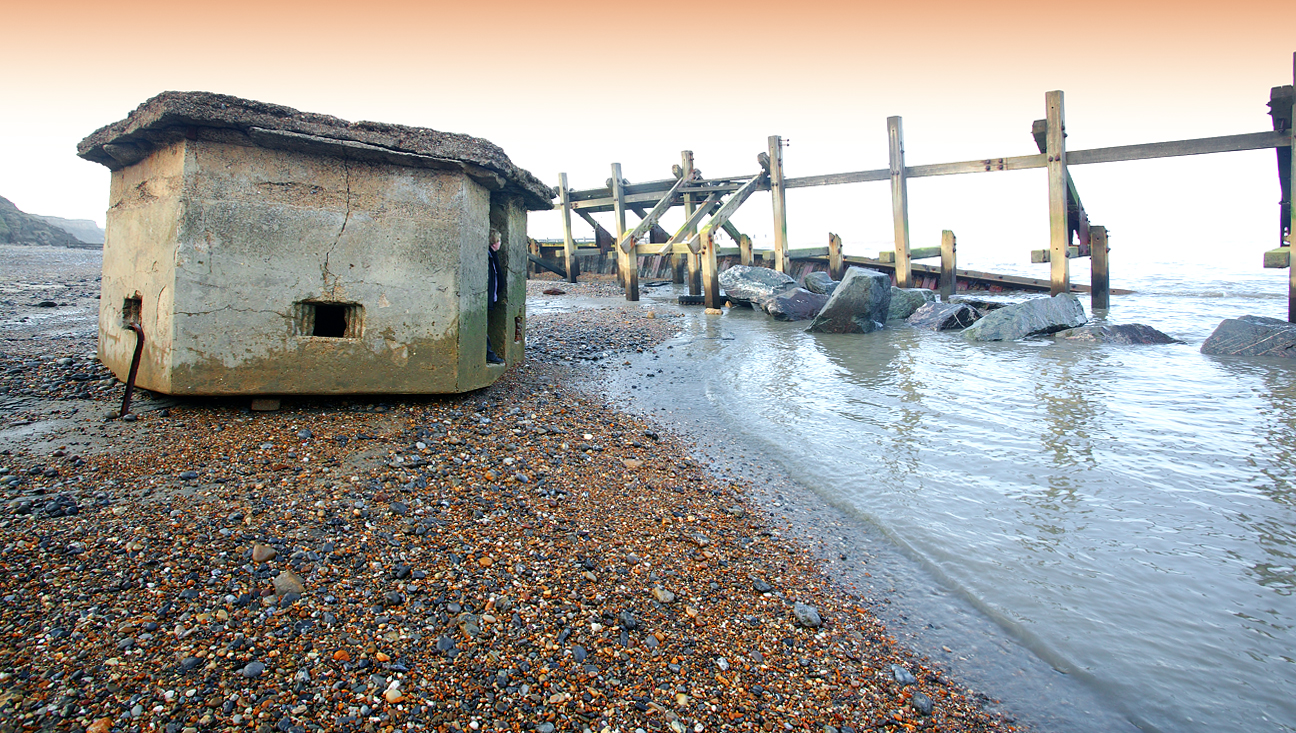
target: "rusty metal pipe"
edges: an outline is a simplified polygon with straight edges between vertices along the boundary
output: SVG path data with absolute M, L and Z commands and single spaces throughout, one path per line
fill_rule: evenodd
M 128 375 L 122 406 L 119 417 L 123 417 L 129 413 L 130 406 L 145 339 L 144 333 L 141 326 L 136 323 L 129 323 L 124 327 L 136 333 L 137 340 L 130 369 Z

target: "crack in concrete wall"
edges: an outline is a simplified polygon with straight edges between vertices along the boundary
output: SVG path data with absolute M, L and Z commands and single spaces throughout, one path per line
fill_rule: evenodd
M 351 173 L 348 160 L 344 157 L 341 161 L 343 167 L 346 190 L 344 219 L 338 232 L 325 255 L 325 259 L 322 268 L 323 289 L 332 297 L 336 297 L 336 290 L 340 276 L 332 274 L 330 270 L 330 258 L 345 232 L 351 213 Z M 334 282 L 330 286 L 329 279 L 331 274 Z

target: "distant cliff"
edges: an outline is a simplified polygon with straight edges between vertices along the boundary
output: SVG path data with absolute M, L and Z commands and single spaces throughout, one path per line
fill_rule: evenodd
M 55 216 L 35 215 L 47 223 L 70 233 L 82 243 L 103 246 L 105 239 L 104 230 L 93 221 L 88 219 L 66 219 Z
M 23 212 L 7 199 L 0 197 L 0 243 L 31 245 L 43 245 L 82 248 L 101 248 L 104 240 L 102 231 L 90 220 L 67 220 L 56 217 L 44 217 Z

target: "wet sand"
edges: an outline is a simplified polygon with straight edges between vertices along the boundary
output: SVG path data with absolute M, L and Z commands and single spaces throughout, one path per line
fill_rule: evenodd
M 678 318 L 637 307 L 570 312 L 544 306 L 539 290 L 554 286 L 588 298 L 615 292 L 611 285 L 533 282 L 527 361 L 488 389 L 449 398 L 288 399 L 277 413 L 252 413 L 246 400 L 182 400 L 144 395 L 135 422 L 104 419 L 122 395 L 91 358 L 94 342 L 93 258 L 62 263 L 55 279 L 35 265 L 54 257 L 30 256 L 31 276 L 4 251 L 0 401 L 0 464 L 6 503 L 0 515 L 0 634 L 0 730 L 186 731 L 449 730 L 1013 730 L 946 674 L 900 647 L 862 601 L 831 580 L 810 550 L 785 536 L 760 507 L 750 483 L 722 479 L 693 457 L 695 446 L 609 404 L 592 390 L 601 366 L 620 365 L 678 332 Z

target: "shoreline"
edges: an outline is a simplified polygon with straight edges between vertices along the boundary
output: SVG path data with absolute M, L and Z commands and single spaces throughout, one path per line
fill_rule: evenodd
M 986 708 L 1027 729 L 1086 731 L 1136 730 L 1128 715 L 1099 694 L 1082 673 L 1068 672 L 1052 651 L 1000 624 L 987 610 L 907 546 L 904 542 L 854 507 L 825 497 L 781 461 L 779 436 L 751 435 L 741 427 L 741 415 L 730 415 L 707 392 L 705 358 L 690 357 L 689 352 L 709 348 L 701 345 L 732 341 L 746 318 L 765 321 L 764 314 L 741 309 L 721 316 L 704 317 L 700 311 L 686 323 L 687 331 L 661 348 L 634 357 L 586 382 L 608 400 L 691 441 L 694 457 L 704 456 L 712 476 L 740 485 L 761 509 L 763 520 L 809 552 L 830 580 L 881 620 L 902 645 L 973 689 Z M 657 390 L 636 389 L 646 371 L 656 371 Z
M 951 679 L 894 644 L 878 621 L 825 576 L 809 553 L 767 522 L 746 488 L 712 478 L 683 441 L 582 391 L 579 371 L 541 358 L 539 347 L 494 386 L 466 395 L 420 398 L 292 399 L 277 413 L 250 413 L 241 400 L 140 399 L 136 423 L 102 422 L 121 385 L 81 399 L 57 399 L 84 385 L 86 338 L 36 339 L 6 342 L 2 464 L 23 482 L 8 489 L 0 525 L 0 559 L 4 564 L 0 693 L 0 729 L 182 730 L 584 730 L 698 730 L 859 729 L 1012 730 Z M 666 317 L 629 328 L 615 312 L 582 311 L 582 341 L 622 355 L 650 349 L 673 331 Z M 530 331 L 558 363 L 572 340 L 549 325 L 562 319 L 537 313 Z M 796 601 L 815 607 L 823 626 L 797 621 Z

